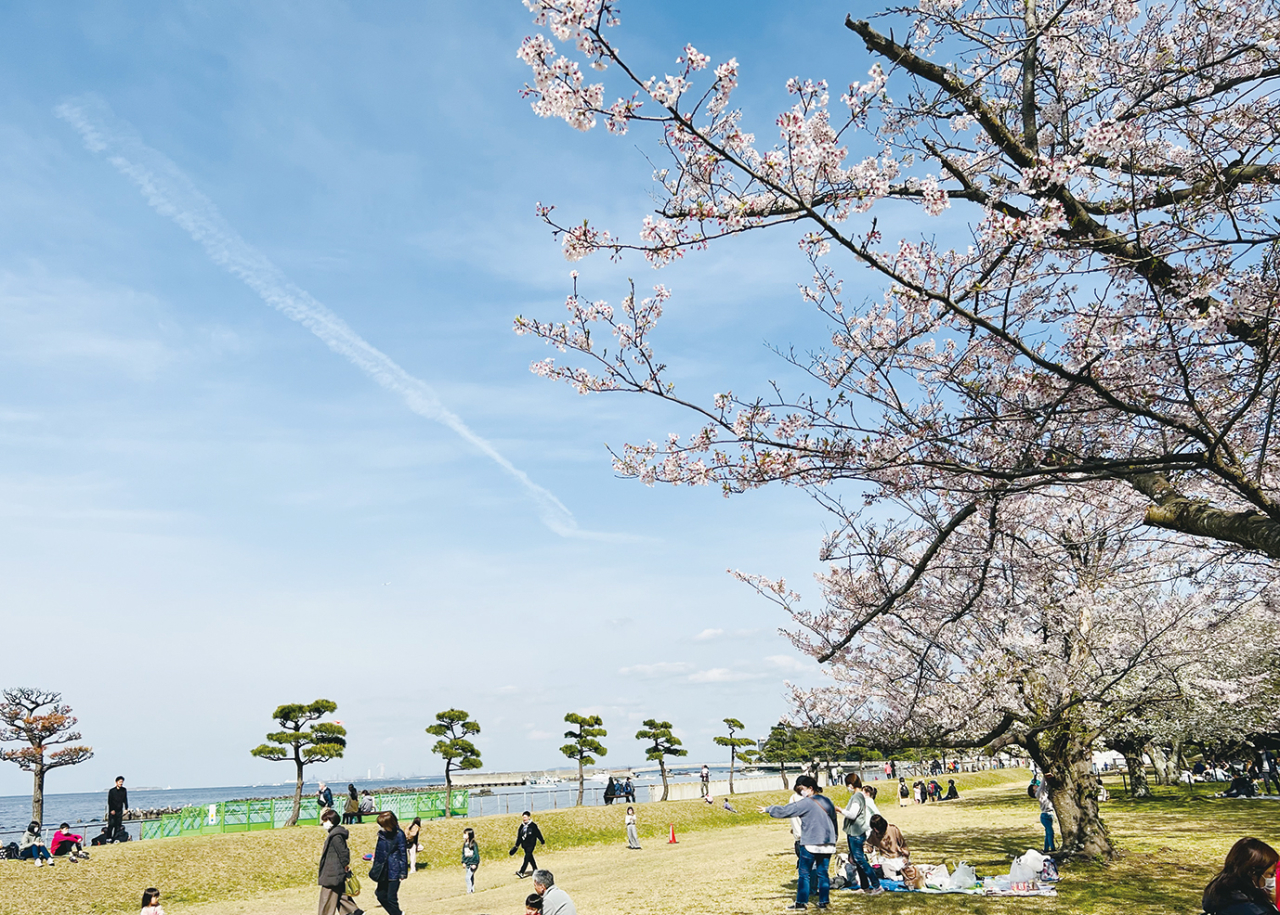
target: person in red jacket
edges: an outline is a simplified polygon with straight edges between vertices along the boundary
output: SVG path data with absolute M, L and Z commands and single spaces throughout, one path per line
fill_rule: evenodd
M 54 856 L 69 856 L 69 860 L 76 861 L 80 858 L 88 858 L 89 854 L 83 850 L 83 839 L 81 835 L 70 833 L 70 824 L 63 822 L 54 834 L 51 845 L 51 851 Z

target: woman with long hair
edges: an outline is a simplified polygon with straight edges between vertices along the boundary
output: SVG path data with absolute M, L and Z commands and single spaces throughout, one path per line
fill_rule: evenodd
M 474 893 L 475 878 L 480 862 L 480 856 L 474 830 L 470 828 L 464 828 L 464 838 L 461 858 L 465 873 L 467 894 Z
M 390 811 L 384 811 L 377 816 L 377 822 L 380 828 L 369 878 L 376 882 L 376 898 L 388 915 L 403 915 L 398 903 L 399 885 L 408 873 L 407 851 L 405 836 L 394 813 Z
M 348 788 L 348 797 L 345 802 L 342 821 L 343 825 L 349 825 L 357 822 L 359 807 L 359 796 L 353 783 L 349 783 Z
M 637 823 L 634 807 L 628 805 L 624 819 L 627 838 L 627 847 L 631 849 L 640 849 L 641 847 L 638 840 Z
M 1210 915 L 1278 915 L 1275 903 L 1276 870 L 1280 854 L 1268 844 L 1256 838 L 1246 837 L 1237 841 L 1228 853 L 1223 869 L 1206 887 L 1202 900 L 1204 911 Z
M 416 873 L 416 862 L 421 830 L 421 818 L 416 815 L 411 824 L 405 831 L 408 866 L 406 878 Z

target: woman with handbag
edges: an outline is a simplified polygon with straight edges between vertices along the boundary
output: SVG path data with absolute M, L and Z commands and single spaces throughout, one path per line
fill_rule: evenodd
M 388 915 L 403 915 L 398 903 L 398 894 L 400 883 L 408 873 L 407 849 L 405 836 L 398 824 L 397 816 L 390 811 L 384 811 L 376 817 L 380 830 L 377 837 L 377 843 L 369 876 L 376 884 L 376 898 Z
M 362 915 L 361 910 L 350 892 L 347 879 L 352 879 L 349 866 L 350 856 L 347 840 L 349 836 L 348 830 L 340 824 L 340 815 L 331 807 L 323 812 L 320 822 L 327 832 L 319 864 L 318 883 L 320 887 L 318 915 Z M 358 882 L 354 888 L 358 894 Z

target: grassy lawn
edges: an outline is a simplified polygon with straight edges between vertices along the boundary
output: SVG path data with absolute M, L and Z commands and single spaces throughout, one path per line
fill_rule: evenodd
M 782 792 L 734 797 L 740 816 L 694 801 L 637 805 L 643 852 L 623 849 L 622 807 L 592 807 L 546 812 L 537 817 L 550 844 L 537 855 L 574 897 L 581 913 L 718 913 L 740 915 L 781 911 L 794 889 L 794 859 L 786 823 L 756 813 L 758 804 L 786 800 Z M 168 915 L 278 915 L 315 909 L 314 869 L 322 837 L 317 827 L 150 841 L 96 850 L 90 862 L 36 870 L 29 862 L 0 862 L 6 892 L 0 894 L 0 915 L 113 915 L 136 912 L 142 887 L 161 886 Z M 1280 842 L 1280 802 L 1215 800 L 1169 788 L 1147 801 L 1112 800 L 1103 810 L 1122 853 L 1111 867 L 1075 866 L 1065 869 L 1058 899 L 988 899 L 960 896 L 885 895 L 869 900 L 857 894 L 834 892 L 832 911 L 1001 913 L 1037 910 L 1144 915 L 1199 911 L 1199 895 L 1234 840 L 1245 834 Z M 904 830 L 920 861 L 969 860 L 981 875 L 1007 872 L 1011 856 L 1039 845 L 1038 807 L 1023 791 L 1027 773 L 1018 770 L 957 777 L 961 801 L 899 808 L 894 798 L 881 795 L 881 810 Z M 507 815 L 427 824 L 418 874 L 402 886 L 401 899 L 408 915 L 476 915 L 522 911 L 520 903 L 532 887 L 511 875 L 518 860 L 506 856 L 519 818 Z M 483 855 L 476 896 L 463 895 L 458 850 L 463 824 L 476 828 Z M 376 825 L 352 827 L 354 854 L 372 850 Z M 667 845 L 668 823 L 676 826 L 679 844 Z M 376 912 L 371 886 L 360 903 Z M 831 796 L 843 804 L 847 792 L 837 787 Z

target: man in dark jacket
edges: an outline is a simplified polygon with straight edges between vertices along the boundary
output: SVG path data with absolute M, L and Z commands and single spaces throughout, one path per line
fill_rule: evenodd
M 107 800 L 107 822 L 108 833 L 111 841 L 118 841 L 123 830 L 123 817 L 128 808 L 128 801 L 127 790 L 124 786 L 124 776 L 118 776 L 115 781 L 115 786 L 108 791 Z
M 517 834 L 516 841 L 508 855 L 512 856 L 519 850 L 523 850 L 524 856 L 520 869 L 516 872 L 516 876 L 521 878 L 531 875 L 537 868 L 534 852 L 537 843 L 546 844 L 538 826 L 532 819 L 529 810 L 522 813 L 522 822 Z
M 362 915 L 362 911 L 354 899 L 346 893 L 345 883 L 350 873 L 350 854 L 348 845 L 349 831 L 340 824 L 340 816 L 335 810 L 329 809 L 324 812 L 321 822 L 328 832 L 321 854 L 317 881 L 320 888 L 318 915 Z

